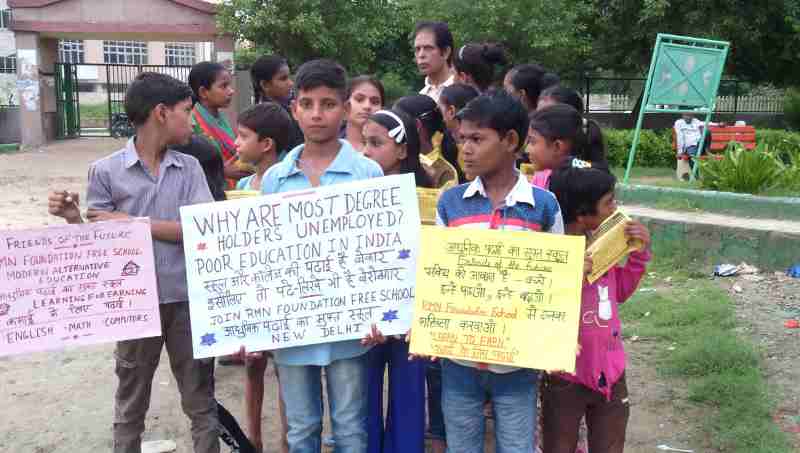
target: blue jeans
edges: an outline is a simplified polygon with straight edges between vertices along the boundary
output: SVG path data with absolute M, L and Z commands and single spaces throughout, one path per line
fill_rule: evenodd
M 423 360 L 408 360 L 408 344 L 402 340 L 391 338 L 385 343 L 374 347 L 367 353 L 369 358 L 368 380 L 369 384 L 369 418 L 368 422 L 369 440 L 368 453 L 424 453 L 425 405 L 425 370 L 427 363 Z M 383 406 L 384 371 L 388 364 L 389 370 L 389 385 L 387 414 L 384 427 Z
M 426 373 L 426 378 L 428 389 L 428 405 L 429 427 L 431 438 L 435 439 L 446 440 L 446 433 L 442 408 L 442 370 L 440 361 L 428 362 Z
M 325 371 L 332 429 L 335 445 L 335 453 L 365 453 L 367 448 L 367 353 L 353 358 L 337 360 L 325 367 Z M 322 415 L 321 373 L 323 366 L 291 366 L 279 365 L 280 383 L 285 405 L 288 425 L 288 441 L 290 453 L 319 453 L 321 449 Z
M 484 449 L 485 421 L 483 409 L 487 394 L 491 400 L 494 413 L 496 444 L 496 453 L 533 453 L 536 444 L 537 400 L 539 373 L 532 370 L 524 369 L 505 374 L 501 374 L 459 365 L 449 360 L 443 360 L 442 367 L 443 409 L 447 431 L 448 453 L 482 453 Z

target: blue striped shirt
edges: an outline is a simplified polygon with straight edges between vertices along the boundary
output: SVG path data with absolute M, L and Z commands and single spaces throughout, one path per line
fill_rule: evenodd
M 91 164 L 89 168 L 87 195 L 88 208 L 105 211 L 119 211 L 134 217 L 148 217 L 154 220 L 180 222 L 179 208 L 183 206 L 214 201 L 212 197 L 201 166 L 196 158 L 168 149 L 160 165 L 157 177 L 151 174 L 139 158 L 132 137 L 124 148 Z M 159 300 L 161 304 L 188 301 L 185 259 L 182 243 L 165 242 L 153 239 L 153 245 Z
M 441 195 L 437 207 L 437 224 L 441 226 L 465 228 L 544 232 L 556 234 L 564 234 L 564 227 L 560 207 L 556 198 L 551 192 L 532 185 L 523 174 L 519 174 L 516 184 L 509 192 L 500 206 L 493 208 L 480 177 L 476 177 L 471 183 L 463 184 L 448 190 Z M 496 373 L 509 373 L 520 368 L 501 365 L 480 364 L 471 361 L 452 359 L 453 361 L 462 365 L 490 371 Z
M 301 366 L 306 365 L 326 366 L 333 361 L 355 357 L 364 353 L 369 349 L 361 346 L 359 339 L 337 342 L 287 348 L 274 351 L 274 358 L 277 363 L 283 365 Z M 320 182 L 322 186 L 344 183 L 384 176 L 381 167 L 375 162 L 365 157 L 344 140 L 339 140 L 342 146 L 334 160 L 320 177 Z M 279 163 L 269 169 L 262 180 L 262 194 L 268 194 L 308 189 L 312 187 L 310 181 L 296 164 L 305 145 L 300 145 L 294 149 Z

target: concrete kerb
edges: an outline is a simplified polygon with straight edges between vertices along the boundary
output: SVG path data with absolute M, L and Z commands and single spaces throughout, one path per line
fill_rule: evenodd
M 744 262 L 766 270 L 783 271 L 793 264 L 800 261 L 800 222 L 756 220 L 751 220 L 734 217 L 710 214 L 679 213 L 671 211 L 664 211 L 638 206 L 625 205 L 624 211 L 646 224 L 651 231 L 654 253 L 661 256 L 674 256 L 681 265 L 697 266 L 698 271 L 710 273 L 713 265 L 723 263 L 737 264 Z
M 624 203 L 652 206 L 660 202 L 673 201 L 685 202 L 693 207 L 703 211 L 725 214 L 748 218 L 796 220 L 800 221 L 800 198 L 794 197 L 766 197 L 735 193 L 696 190 L 640 185 L 631 185 L 617 184 L 617 199 Z
M 9 144 L 0 144 L 0 154 L 16 152 L 20 150 L 20 146 L 19 143 L 11 143 Z

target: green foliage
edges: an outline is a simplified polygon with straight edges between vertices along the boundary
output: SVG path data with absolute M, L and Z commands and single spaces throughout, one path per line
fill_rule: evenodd
M 777 129 L 760 129 L 756 128 L 756 143 L 767 147 L 784 163 L 789 163 L 792 155 L 800 149 L 800 133 Z M 800 104 L 797 106 L 800 108 Z
M 784 112 L 785 120 L 789 127 L 795 130 L 800 130 L 800 88 L 792 88 L 786 91 L 784 102 Z
M 778 187 L 791 196 L 798 196 L 800 193 L 800 147 L 796 147 L 791 151 L 787 153 L 786 164 Z
M 600 67 L 624 74 L 637 74 L 645 72 L 649 64 L 656 33 L 664 33 L 730 41 L 734 45 L 727 59 L 727 72 L 745 80 L 756 82 L 770 82 L 783 86 L 796 82 L 795 68 L 800 46 L 800 10 L 796 1 L 778 1 L 760 2 L 749 0 L 732 0 L 725 2 L 694 0 L 675 1 L 665 0 L 575 0 L 581 7 L 577 20 L 591 37 L 592 47 L 589 63 L 591 67 Z
M 285 56 L 294 67 L 310 59 L 324 57 L 335 58 L 354 74 L 378 71 L 378 52 L 408 32 L 410 21 L 406 4 L 383 0 L 226 0 L 220 5 L 218 19 L 222 29 L 234 34 L 238 40 L 252 44 L 253 54 L 276 53 Z M 411 53 L 407 53 L 404 58 L 410 58 Z
M 80 104 L 79 108 L 80 110 L 80 118 L 83 120 L 107 120 L 109 115 L 108 108 L 109 108 L 107 103 L 102 103 L 100 104 Z
M 675 154 L 671 144 L 671 132 L 668 128 L 664 130 L 641 130 L 640 139 L 637 147 L 635 165 L 643 167 L 675 167 Z M 611 166 L 625 166 L 633 139 L 634 130 L 618 129 L 607 129 L 603 131 L 605 140 L 608 159 Z
M 384 0 L 224 0 L 219 9 L 218 20 L 222 29 L 234 35 L 247 48 L 236 53 L 243 67 L 254 55 L 277 53 L 287 57 L 293 67 L 312 58 L 326 57 L 337 58 L 352 74 L 397 72 L 410 86 L 420 82 L 414 63 L 409 34 L 417 20 L 444 20 L 449 23 L 458 47 L 468 42 L 495 41 L 504 44 L 513 63 L 538 62 L 556 71 L 564 79 L 575 79 L 581 73 L 642 74 L 647 71 L 657 31 L 733 41 L 734 47 L 728 59 L 728 73 L 751 83 L 771 82 L 781 87 L 796 82 L 794 67 L 800 53 L 800 8 L 795 1 L 755 2 L 748 0 L 733 0 L 725 4 L 695 0 L 676 2 L 664 0 L 408 0 L 399 2 Z
M 781 184 L 784 165 L 771 153 L 766 145 L 759 144 L 754 150 L 748 150 L 738 144 L 732 143 L 725 151 L 723 159 L 716 159 L 712 158 L 699 162 L 701 175 L 700 183 L 703 188 L 721 191 L 755 194 L 762 193 Z
M 386 99 L 385 105 L 390 106 L 401 97 L 405 96 L 412 92 L 412 88 L 398 75 L 393 73 L 389 73 L 382 76 L 381 81 L 384 86 Z
M 590 52 L 591 44 L 587 37 L 585 27 L 577 21 L 578 14 L 589 13 L 590 4 L 568 0 L 409 0 L 414 20 L 442 20 L 448 23 L 456 41 L 456 48 L 468 42 L 494 41 L 504 45 L 514 64 L 537 62 L 549 68 L 557 68 L 562 77 L 567 77 L 583 71 L 582 61 Z
M 717 328 L 712 330 L 704 329 L 702 335 L 693 339 L 669 357 L 665 370 L 678 375 L 700 377 L 730 371 L 741 373 L 757 368 L 759 360 L 757 354 L 751 345 L 741 340 L 737 336 Z M 704 301 L 697 299 L 695 303 L 703 303 Z

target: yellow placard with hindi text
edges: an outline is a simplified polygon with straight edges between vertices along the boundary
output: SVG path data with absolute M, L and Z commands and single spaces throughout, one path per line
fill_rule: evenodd
M 424 225 L 436 225 L 437 206 L 438 200 L 443 190 L 439 189 L 425 188 L 418 188 L 417 189 L 421 222 Z
M 513 231 L 464 229 L 423 226 L 417 269 L 415 303 L 412 320 L 410 353 L 527 368 L 574 372 L 579 320 L 585 244 L 585 237 Z

